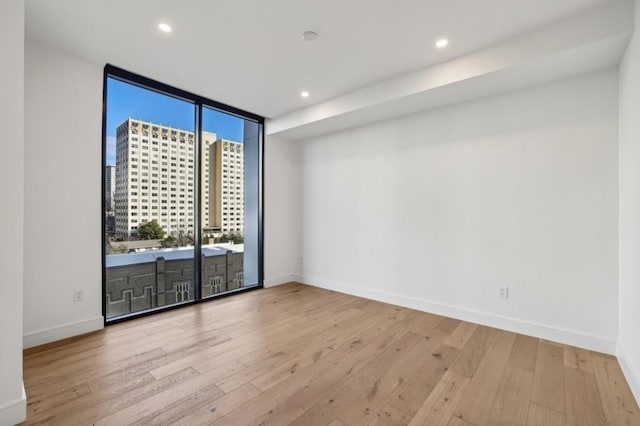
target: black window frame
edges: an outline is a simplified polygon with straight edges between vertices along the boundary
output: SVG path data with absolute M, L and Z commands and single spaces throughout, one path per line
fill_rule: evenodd
M 105 326 L 154 314 L 214 300 L 249 291 L 257 290 L 264 287 L 264 132 L 265 117 L 201 96 L 106 63 L 103 74 L 102 137 L 101 176 L 101 191 L 102 195 L 101 206 L 101 246 L 102 286 L 102 313 Z M 109 78 L 116 79 L 120 81 L 186 101 L 194 104 L 195 112 L 194 150 L 194 175 L 197 182 L 197 193 L 194 199 L 198 201 L 194 223 L 194 259 L 194 284 L 195 296 L 193 300 L 176 305 L 161 306 L 150 310 L 133 313 L 107 320 L 106 289 L 106 195 L 107 115 L 107 83 Z M 245 287 L 202 298 L 201 293 L 202 286 L 201 255 L 201 210 L 202 177 L 199 170 L 200 142 L 202 131 L 202 112 L 205 107 L 217 110 L 259 124 L 258 185 L 258 284 L 250 287 Z

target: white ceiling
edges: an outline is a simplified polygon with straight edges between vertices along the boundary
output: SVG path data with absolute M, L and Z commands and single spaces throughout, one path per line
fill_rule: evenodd
M 296 140 L 305 139 L 335 131 L 430 109 L 444 107 L 485 97 L 617 66 L 623 56 L 634 28 L 632 1 L 620 1 L 600 5 L 524 34 L 457 58 L 364 87 L 330 100 L 321 102 L 266 121 L 266 134 Z
M 109 63 L 207 97 L 268 117 L 273 117 L 339 96 L 365 86 L 462 56 L 603 3 L 612 3 L 616 0 L 316 0 L 105 0 L 27 0 L 27 38 L 63 50 L 101 65 Z M 311 43 L 303 41 L 300 33 L 309 29 L 319 32 L 321 38 Z M 441 52 L 434 48 L 434 41 L 441 37 L 450 38 L 450 46 Z M 174 32 L 168 35 L 157 31 L 157 24 L 162 20 L 173 26 Z M 311 97 L 303 100 L 299 94 L 302 89 L 311 91 Z

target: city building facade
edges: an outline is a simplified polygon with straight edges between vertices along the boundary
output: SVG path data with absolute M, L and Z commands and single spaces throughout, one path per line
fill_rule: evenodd
M 195 200 L 197 186 L 195 168 L 196 157 L 194 132 L 129 118 L 116 129 L 116 156 L 114 201 L 116 238 L 126 240 L 137 236 L 138 227 L 146 222 L 155 221 L 160 225 L 167 236 L 194 234 Z M 242 143 L 218 139 L 215 133 L 203 132 L 201 147 L 200 164 L 202 179 L 201 225 L 205 233 L 243 233 L 243 158 Z
M 116 178 L 116 169 L 115 165 L 107 165 L 105 168 L 105 182 L 104 180 L 105 188 L 105 206 L 106 210 L 112 214 L 115 208 L 115 200 Z
M 244 179 L 244 159 L 243 144 L 225 139 L 220 139 L 210 142 L 205 134 L 202 141 L 208 143 L 209 157 L 209 165 L 208 170 L 210 178 L 209 191 L 209 198 L 211 202 L 209 210 L 209 225 L 223 234 L 242 234 L 244 223 Z
M 182 248 L 161 249 L 137 253 L 110 255 L 106 257 L 106 318 L 111 318 L 193 300 L 195 296 L 195 283 L 193 249 Z M 243 264 L 243 252 L 229 250 L 219 247 L 203 247 L 202 252 L 202 280 L 201 293 L 203 298 L 244 287 Z

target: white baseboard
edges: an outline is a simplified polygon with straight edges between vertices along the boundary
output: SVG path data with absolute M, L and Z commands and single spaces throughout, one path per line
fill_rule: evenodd
M 272 287 L 290 282 L 295 281 L 297 281 L 297 275 L 292 273 L 291 274 L 287 274 L 271 278 L 265 279 L 264 282 L 264 287 L 267 288 Z
M 553 341 L 569 345 L 613 355 L 616 355 L 616 342 L 602 337 L 582 333 L 574 331 L 545 325 L 452 306 L 421 299 L 339 283 L 332 282 L 316 277 L 301 275 L 296 275 L 296 281 L 318 287 L 379 301 L 431 313 L 505 330 Z
M 98 316 L 89 319 L 61 325 L 33 332 L 25 333 L 23 336 L 23 345 L 25 349 L 36 346 L 75 336 L 86 333 L 102 329 L 104 326 L 104 316 Z
M 640 376 L 630 363 L 629 358 L 623 347 L 619 341 L 617 344 L 617 358 L 618 360 L 624 375 L 637 402 L 640 406 Z
M 25 389 L 24 388 L 24 384 L 22 384 L 22 394 L 20 399 L 16 400 L 0 406 L 0 425 L 15 425 L 22 422 L 26 420 L 26 412 L 27 406 Z

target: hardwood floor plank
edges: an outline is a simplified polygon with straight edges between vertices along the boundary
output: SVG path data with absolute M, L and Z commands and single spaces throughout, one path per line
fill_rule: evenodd
M 204 388 L 211 386 L 216 373 L 210 372 L 189 377 L 185 380 L 176 381 L 173 386 L 163 389 L 151 398 L 147 398 L 136 401 L 106 416 L 102 416 L 96 423 L 96 425 L 116 425 L 133 423 L 149 416 L 157 416 L 158 407 L 165 407 L 170 405 L 177 400 L 183 399 Z M 222 395 L 223 391 L 219 391 L 218 395 Z M 168 378 L 164 378 L 159 381 L 165 381 Z
M 527 426 L 565 426 L 566 423 L 565 414 L 553 410 L 535 403 L 530 403 L 527 418 Z
M 34 424 L 45 421 L 46 424 L 59 424 L 65 421 L 69 412 L 73 413 L 93 409 L 97 400 L 99 404 L 104 401 L 108 401 L 132 390 L 149 384 L 156 379 L 149 373 L 145 373 L 140 375 L 128 378 L 122 381 L 105 386 L 96 391 L 92 391 L 89 395 L 68 402 L 64 404 L 58 404 L 49 409 L 38 412 L 32 410 L 28 406 L 28 417 L 29 423 Z M 51 392 L 52 387 L 46 387 L 50 391 L 41 393 L 46 397 L 49 398 L 56 394 Z M 33 398 L 37 398 L 27 394 L 29 402 Z
M 477 426 L 465 420 L 455 416 L 452 416 L 447 426 Z
M 317 362 L 334 350 L 347 339 L 356 340 L 365 329 L 371 327 L 372 314 L 355 309 L 351 314 L 340 319 L 331 324 L 324 330 L 287 352 L 280 351 L 266 355 L 260 351 L 252 352 L 250 357 L 244 357 L 239 360 L 247 367 L 233 375 L 226 377 L 216 384 L 227 393 L 245 383 L 261 377 L 269 376 L 274 377 L 279 371 L 283 380 L 290 375 L 292 370 L 303 368 Z M 263 390 L 267 388 L 258 383 L 253 382 Z
M 531 401 L 561 413 L 565 413 L 564 372 L 563 350 L 562 346 L 550 344 L 545 341 L 541 341 L 538 346 L 538 351 L 535 370 Z
M 480 362 L 484 357 L 491 340 L 496 330 L 494 329 L 483 326 L 478 326 L 463 348 L 460 355 L 451 367 L 452 371 L 463 376 L 472 377 Z
M 459 350 L 449 346 L 441 344 L 436 347 L 431 354 L 431 358 L 427 358 L 424 362 L 414 373 L 405 384 L 389 399 L 389 405 L 411 416 L 414 415 L 428 397 L 447 371 L 449 367 L 458 356 L 460 352 Z
M 207 425 L 221 418 L 239 408 L 251 403 L 251 400 L 261 394 L 261 391 L 251 384 L 247 383 L 220 397 L 209 401 L 193 411 L 177 420 L 172 424 L 183 426 Z
M 169 354 L 170 353 L 174 353 L 179 351 L 184 352 L 185 350 L 194 346 L 207 347 L 212 347 L 230 340 L 232 339 L 230 336 L 218 329 L 209 330 L 205 329 L 193 329 L 188 333 L 183 333 L 180 339 L 166 339 L 166 337 L 159 342 L 159 347 Z
M 162 349 L 157 348 L 152 350 L 140 353 L 135 353 L 119 361 L 113 362 L 100 363 L 99 365 L 95 364 L 93 369 L 83 372 L 79 372 L 73 373 L 73 369 L 68 370 L 64 369 L 50 371 L 47 375 L 36 378 L 25 379 L 25 388 L 29 395 L 35 396 L 42 393 L 46 394 L 50 394 L 52 389 L 63 389 L 83 383 L 88 383 L 90 387 L 95 386 L 95 382 L 100 378 L 124 371 L 130 371 L 138 366 L 152 361 L 167 355 Z M 30 368 L 26 364 L 25 369 Z
M 140 426 L 147 425 L 162 425 L 173 424 L 177 420 L 189 414 L 192 410 L 196 409 L 212 400 L 215 400 L 225 394 L 219 388 L 214 385 L 208 385 L 184 397 L 171 402 L 167 405 L 159 407 L 156 410 L 132 423 L 132 425 L 136 425 Z
M 531 390 L 533 379 L 533 372 L 528 371 L 515 367 L 507 367 L 490 416 L 489 424 L 497 426 L 526 426 Z
M 391 406 L 388 405 L 383 408 L 369 424 L 369 426 L 403 426 L 408 424 L 411 418 L 409 415 Z M 341 425 L 346 423 L 340 422 Z
M 53 394 L 42 393 L 42 394 L 36 396 L 31 393 L 28 402 L 28 409 L 34 416 L 41 412 L 46 411 L 75 400 L 91 393 L 91 389 L 87 383 L 84 383 L 77 386 L 73 386 L 69 388 L 60 390 Z
M 346 421 L 339 415 L 350 409 L 358 410 L 356 416 L 361 417 L 362 411 L 358 403 L 376 398 L 381 386 L 388 383 L 381 379 L 387 368 L 395 365 L 404 358 L 403 354 L 409 354 L 417 346 L 423 345 L 426 340 L 423 336 L 410 332 L 386 348 L 377 356 L 369 361 L 359 370 L 350 374 L 346 381 L 338 387 L 321 397 L 321 399 L 295 419 L 291 424 L 304 425 L 327 422 L 337 418 L 344 422 Z
M 436 330 L 429 339 L 420 339 L 417 344 L 403 355 L 398 353 L 393 362 L 386 367 L 384 374 L 375 381 L 372 388 L 366 394 L 361 392 L 356 393 L 357 397 L 339 417 L 345 423 L 351 425 L 365 425 L 371 422 L 383 408 L 386 402 L 408 382 L 415 372 L 424 362 L 428 362 L 432 358 L 437 358 L 440 354 L 435 351 L 436 346 L 449 335 Z
M 610 358 L 597 355 L 591 355 L 595 376 L 600 398 L 603 406 L 605 415 L 610 425 L 640 425 L 639 407 L 634 398 L 617 361 Z
M 228 339 L 209 339 L 182 349 L 182 350 L 169 353 L 164 352 L 154 358 L 144 360 L 135 364 L 131 364 L 119 370 L 106 374 L 100 375 L 100 372 L 93 370 L 88 378 L 92 390 L 97 390 L 105 386 L 123 381 L 130 377 L 134 377 L 142 374 L 147 373 L 153 369 L 198 352 L 222 342 Z M 235 368 L 241 368 L 237 363 Z
M 479 426 L 483 426 L 487 423 L 502 381 L 506 365 L 514 343 L 516 334 L 504 331 L 496 331 L 491 343 L 469 383 L 466 391 L 456 410 L 455 415 Z
M 459 349 L 463 348 L 474 333 L 478 326 L 476 324 L 465 322 L 461 322 L 456 328 L 450 335 L 444 343 L 449 346 Z
M 457 406 L 461 401 L 470 381 L 468 377 L 459 375 L 448 370 L 441 380 L 427 399 L 412 418 L 409 424 L 410 426 L 425 425 L 446 425 L 454 414 Z
M 162 379 L 154 381 L 113 398 L 108 404 L 104 404 L 101 410 L 101 414 L 118 412 L 131 406 L 141 401 L 145 401 L 158 394 L 168 389 L 172 389 L 178 383 L 184 382 L 193 377 L 199 376 L 193 368 L 187 368 Z
M 583 371 L 594 374 L 590 353 L 588 350 L 582 349 L 576 347 L 564 345 L 563 350 L 563 359 L 565 367 L 570 367 L 578 370 Z
M 523 369 L 527 371 L 534 372 L 538 350 L 539 339 L 530 336 L 518 335 L 516 338 L 512 352 L 510 356 L 508 364 L 511 366 Z
M 166 377 L 161 380 L 154 380 L 141 386 L 136 387 L 127 392 L 115 395 L 108 399 L 99 399 L 91 398 L 88 395 L 75 401 L 71 406 L 63 406 L 63 409 L 53 411 L 52 415 L 42 420 L 42 424 L 91 424 L 140 402 L 153 400 L 153 397 L 168 389 L 172 389 L 176 384 L 187 380 L 199 374 L 192 368 L 187 368 Z
M 156 378 L 160 378 L 191 365 L 195 365 L 201 373 L 217 367 L 222 363 L 234 361 L 239 357 L 248 352 L 259 350 L 266 352 L 272 347 L 289 338 L 300 335 L 315 327 L 319 327 L 318 323 L 304 323 L 300 325 L 296 324 L 295 317 L 291 317 L 285 325 L 278 324 L 264 328 L 258 339 L 255 333 L 232 339 L 227 342 L 179 359 L 150 371 Z
M 595 377 L 590 373 L 574 369 L 570 367 L 564 367 L 566 405 L 566 422 L 567 426 L 590 426 L 603 425 L 607 424 L 600 398 L 599 397 Z
M 287 379 L 298 371 L 321 360 L 335 350 L 341 350 L 348 346 L 355 347 L 371 340 L 380 334 L 388 331 L 392 333 L 402 328 L 404 316 L 388 317 L 383 315 L 378 321 L 374 321 L 364 324 L 364 329 L 357 334 L 345 336 L 341 336 L 340 342 L 326 348 L 327 350 L 316 359 L 317 351 L 313 353 L 312 359 L 295 359 L 267 371 L 253 379 L 252 383 L 264 391 Z M 329 348 L 334 346 L 334 350 Z
M 290 378 L 268 389 L 255 398 L 249 407 L 241 407 L 220 420 L 219 424 L 239 424 L 260 423 L 264 425 L 271 424 L 286 424 L 310 410 L 319 399 L 325 399 L 328 392 L 336 388 L 356 374 L 371 361 L 383 355 L 416 339 L 415 335 L 397 330 L 393 330 L 378 335 L 369 341 L 362 341 L 345 346 L 334 352 L 319 363 L 301 370 L 296 371 Z
M 419 334 L 424 333 L 428 333 L 436 327 L 442 321 L 443 317 L 434 314 L 422 313 L 422 315 L 417 316 L 410 326 L 410 330 Z
M 458 320 L 452 318 L 442 317 L 436 328 L 446 333 L 452 333 L 458 326 L 461 322 Z
M 24 351 L 24 382 L 27 395 L 28 425 L 125 425 L 129 424 L 228 425 L 395 425 L 412 423 L 457 426 L 514 425 L 576 425 L 640 425 L 638 407 L 614 357 L 465 322 L 295 283 L 241 294 L 113 325 L 97 332 Z

